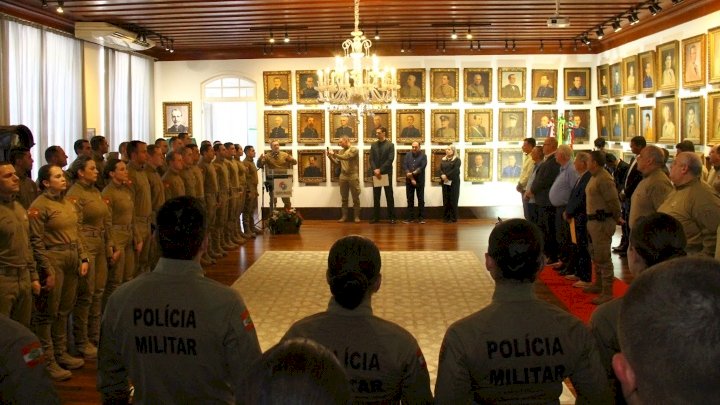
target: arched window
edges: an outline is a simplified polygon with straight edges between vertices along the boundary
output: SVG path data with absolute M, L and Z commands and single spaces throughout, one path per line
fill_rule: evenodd
M 204 139 L 212 141 L 219 140 L 223 142 L 239 143 L 243 147 L 248 144 L 254 144 L 257 138 L 257 94 L 255 82 L 239 76 L 231 75 L 224 75 L 215 77 L 203 83 L 203 99 Z

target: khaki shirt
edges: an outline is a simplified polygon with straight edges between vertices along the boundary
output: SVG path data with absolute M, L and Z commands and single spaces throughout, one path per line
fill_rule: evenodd
M 620 205 L 619 198 L 612 175 L 604 169 L 600 169 L 596 174 L 593 174 L 586 187 L 586 211 L 588 215 L 594 215 L 599 211 L 603 211 L 606 213 L 612 214 L 612 218 L 617 221 L 620 217 Z
M 341 180 L 357 180 L 359 177 L 359 153 L 356 147 L 350 145 L 347 149 L 343 149 L 331 155 L 330 159 L 341 165 L 341 170 L 339 178 Z
M 46 271 L 48 275 L 55 275 L 55 263 L 50 262 L 47 253 L 47 249 L 59 246 L 71 246 L 75 249 L 80 259 L 88 259 L 84 246 L 80 239 L 80 224 L 77 206 L 62 195 L 53 196 L 48 192 L 43 192 L 32 204 L 28 211 L 30 235 L 30 241 L 36 261 L 42 269 Z
M 96 181 L 95 186 L 99 191 L 103 190 L 107 184 L 107 180 L 105 179 L 103 174 L 105 165 L 105 159 L 103 155 L 97 152 L 93 151 L 92 156 L 93 161 L 96 163 L 96 167 L 98 171 L 98 177 Z
M 198 164 L 198 167 L 203 175 L 204 190 L 206 195 L 211 194 L 217 195 L 218 191 L 218 180 L 217 176 L 216 167 L 210 162 L 208 162 L 202 157 Z
M 98 389 L 105 400 L 115 397 L 128 397 L 130 379 L 134 386 L 134 402 L 142 404 L 201 403 L 206 404 L 235 403 L 235 396 L 241 397 L 246 374 L 250 367 L 261 355 L 258 339 L 248 310 L 238 292 L 204 276 L 199 262 L 161 258 L 153 271 L 142 274 L 119 287 L 108 301 L 102 321 L 98 357 Z
M 196 182 L 197 192 L 198 193 L 197 197 L 201 199 L 203 198 L 205 193 L 204 188 L 204 175 L 201 169 L 196 165 L 192 165 L 190 169 L 195 178 Z
M 518 184 L 522 190 L 526 189 L 530 174 L 532 173 L 534 166 L 534 162 L 530 154 L 526 154 L 523 156 L 523 160 L 521 172 Z
M 713 189 L 707 184 L 696 179 L 680 186 L 676 186 L 674 191 L 670 193 L 664 203 L 659 207 L 658 212 L 662 212 L 670 215 L 679 221 L 683 226 L 687 241 L 686 250 L 688 254 L 695 254 L 714 257 L 716 245 L 718 226 L 720 226 L 720 199 Z
M 416 339 L 408 332 L 398 325 L 374 316 L 369 299 L 353 310 L 343 308 L 332 298 L 327 311 L 310 316 L 297 322 L 288 331 L 282 339 L 304 337 L 313 340 L 333 351 L 340 363 L 345 368 L 350 384 L 352 402 L 363 402 L 420 404 L 432 402 L 427 366 Z
M 184 183 L 182 178 L 180 174 L 176 172 L 172 169 L 169 169 L 162 178 L 164 187 L 165 196 L 167 200 L 177 197 L 186 195 L 186 191 Z
M 199 197 L 198 183 L 197 179 L 191 169 L 188 167 L 179 172 L 179 175 L 182 180 L 184 187 L 184 194 L 193 197 Z M 162 178 L 165 179 L 165 178 L 167 174 Z M 175 197 L 178 195 L 174 195 Z
M 720 193 L 720 176 L 718 176 L 717 170 L 716 168 L 712 168 L 709 173 L 706 181 L 716 192 Z
M 264 158 L 258 160 L 257 167 L 262 168 L 266 167 L 270 169 L 288 169 L 297 164 L 297 160 L 292 157 L 291 155 L 286 152 L 282 151 L 275 153 L 271 151 L 271 152 L 264 154 Z
M 149 164 L 145 166 L 146 174 L 150 185 L 151 195 L 153 223 L 160 208 L 165 202 L 164 186 L 161 177 L 156 168 L 154 168 Z
M 243 162 L 246 166 L 246 172 L 248 189 L 250 190 L 250 196 L 255 197 L 259 194 L 258 192 L 259 176 L 258 169 L 252 159 L 246 157 L 246 158 Z
M 38 275 L 36 271 L 35 263 L 29 237 L 29 222 L 27 212 L 18 201 L 14 201 L 12 197 L 0 197 L 0 269 L 8 269 L 13 268 L 18 269 L 19 273 L 26 269 L 29 272 L 31 281 L 38 280 Z
M 152 200 L 150 186 L 144 167 L 139 166 L 131 161 L 128 165 L 128 172 L 130 181 L 128 185 L 134 196 L 134 204 L 135 216 L 141 218 L 149 218 L 152 212 Z
M 20 180 L 20 190 L 16 197 L 17 200 L 22 206 L 26 211 L 30 207 L 31 203 L 36 199 L 39 194 L 39 190 L 37 184 L 31 179 L 30 179 L 26 173 L 22 173 L 18 170 L 15 171 Z
M 109 209 L 113 227 L 113 230 L 125 227 L 127 231 L 133 235 L 135 241 L 141 240 L 140 235 L 134 225 L 134 200 L 131 191 L 127 185 L 123 184 L 118 185 L 111 180 L 104 189 L 102 193 L 103 199 Z
M 579 403 L 610 403 L 610 393 L 606 376 L 600 362 L 595 343 L 586 327 L 576 318 L 564 311 L 535 297 L 532 283 L 514 284 L 497 283 L 491 304 L 485 308 L 451 325 L 444 338 L 441 349 L 435 395 L 436 403 L 443 404 L 489 403 L 557 403 L 562 390 L 562 380 L 570 378 L 577 393 Z
M 78 210 L 79 221 L 81 225 L 81 231 L 98 231 L 105 242 L 107 248 L 110 249 L 115 245 L 111 235 L 112 225 L 112 219 L 110 211 L 101 194 L 94 185 L 88 185 L 79 180 L 67 191 L 66 198 L 76 205 Z
M 228 182 L 231 189 L 235 190 L 239 189 L 239 183 L 237 166 L 228 159 L 224 159 L 223 164 L 227 168 L 228 176 Z
M 224 159 L 221 161 L 216 158 L 213 163 L 215 167 L 217 176 L 219 194 L 227 196 L 229 194 L 230 188 L 228 168 L 224 163 Z
M 662 170 L 658 168 L 643 178 L 635 190 L 632 195 L 630 207 L 629 222 L 630 229 L 632 229 L 639 218 L 645 216 L 655 213 L 673 189 L 672 183 Z
M 237 168 L 238 174 L 238 179 L 239 187 L 243 190 L 245 190 L 247 186 L 247 171 L 246 167 L 242 162 L 242 161 L 234 159 L 232 162 Z

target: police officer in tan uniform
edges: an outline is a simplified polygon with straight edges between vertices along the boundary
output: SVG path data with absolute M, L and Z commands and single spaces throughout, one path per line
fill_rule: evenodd
M 336 241 L 329 251 L 328 261 L 327 280 L 333 296 L 326 312 L 316 314 L 296 322 L 288 331 L 283 339 L 306 338 L 313 340 L 333 351 L 347 372 L 353 403 L 396 403 L 421 404 L 433 402 L 429 382 L 429 375 L 424 357 L 416 340 L 410 333 L 398 325 L 372 315 L 371 296 L 379 290 L 382 278 L 380 253 L 373 241 L 361 236 L 347 236 Z
M 219 194 L 217 215 L 215 225 L 213 229 L 218 244 L 218 248 L 225 251 L 229 251 L 239 247 L 226 238 L 226 224 L 228 216 L 229 202 L 231 195 L 231 184 L 229 178 L 229 172 L 228 167 L 225 163 L 227 152 L 225 147 L 222 143 L 218 143 L 213 146 L 215 154 L 215 159 L 212 164 L 215 166 L 218 182 L 218 192 Z
M 108 153 L 109 145 L 105 137 L 99 135 L 95 135 L 90 140 L 90 144 L 92 152 L 92 158 L 95 162 L 97 170 L 100 175 L 95 185 L 99 191 L 102 191 L 106 185 L 105 180 L 103 176 L 105 163 L 105 154 Z
M 28 213 L 30 225 L 30 240 L 35 258 L 41 269 L 46 293 L 40 299 L 36 322 L 36 331 L 48 359 L 48 371 L 54 380 L 64 380 L 70 378 L 73 374 L 67 370 L 83 367 L 84 360 L 73 357 L 67 352 L 67 327 L 68 317 L 74 306 L 79 277 L 85 277 L 89 267 L 89 260 L 80 237 L 80 226 L 77 207 L 65 197 L 64 192 L 68 188 L 62 168 L 52 165 L 46 165 L 41 167 L 38 173 L 38 181 L 42 194 L 32 203 Z
M 11 149 L 10 158 L 10 162 L 15 168 L 15 172 L 19 179 L 19 190 L 16 194 L 16 199 L 26 211 L 30 206 L 30 205 L 39 194 L 39 191 L 37 185 L 29 176 L 31 170 L 34 162 L 29 149 L 22 147 Z
M 239 194 L 239 200 L 233 223 L 235 236 L 240 240 L 249 239 L 244 236 L 241 228 L 242 218 L 241 218 L 246 203 L 247 195 L 247 169 L 245 165 L 242 161 L 243 151 L 239 144 L 235 144 L 235 153 L 232 162 L 237 168 L 238 172 Z
M 136 251 L 136 270 L 135 275 L 149 271 L 149 253 L 150 245 L 149 240 L 151 236 L 150 232 L 151 228 L 150 226 L 152 211 L 152 200 L 149 182 L 143 166 L 147 163 L 147 146 L 144 142 L 133 140 L 127 146 L 127 154 L 130 159 L 128 166 L 129 188 L 134 193 L 135 224 L 140 240 L 136 245 L 139 246 Z
M 168 165 L 168 169 L 162 179 L 164 186 L 164 191 L 166 199 L 167 200 L 175 197 L 187 195 L 184 182 L 181 174 L 184 168 L 184 158 L 179 152 L 171 151 L 166 156 L 166 162 Z
M 228 172 L 228 179 L 230 186 L 230 199 L 228 203 L 228 211 L 227 218 L 224 225 L 225 229 L 225 239 L 234 244 L 240 245 L 245 243 L 244 239 L 236 235 L 234 231 L 234 224 L 239 220 L 239 216 L 236 216 L 240 202 L 240 198 L 241 193 L 238 167 L 233 162 L 235 154 L 235 148 L 234 144 L 230 142 L 225 143 L 226 156 L 223 162 L 227 168 Z
M 40 292 L 40 285 L 31 248 L 29 242 L 29 224 L 26 210 L 14 198 L 19 189 L 19 180 L 15 171 L 15 167 L 8 162 L 0 162 L 0 313 L 8 316 L 26 326 L 30 327 L 32 300 L 31 292 L 36 295 Z
M 629 227 L 631 231 L 638 219 L 642 216 L 646 216 L 655 212 L 665 200 L 673 189 L 672 183 L 668 177 L 662 170 L 665 165 L 663 152 L 659 147 L 652 145 L 648 145 L 641 150 L 636 159 L 637 169 L 642 173 L 643 178 L 639 183 L 632 194 L 629 215 Z
M 352 195 L 353 202 L 354 222 L 359 224 L 361 209 L 360 203 L 359 162 L 359 153 L 356 147 L 352 146 L 348 137 L 341 137 L 339 143 L 342 149 L 336 152 L 330 149 L 327 150 L 327 157 L 336 164 L 340 164 L 341 167 L 339 179 L 340 191 L 342 203 L 341 211 L 342 215 L 338 222 L 345 222 L 348 218 L 349 195 Z
M 235 403 L 239 397 L 251 364 L 260 358 L 261 352 L 252 320 L 242 298 L 237 291 L 205 277 L 199 261 L 206 242 L 207 224 L 204 203 L 191 197 L 179 197 L 167 201 L 158 214 L 158 238 L 162 257 L 153 272 L 143 274 L 118 289 L 108 303 L 103 321 L 98 366 L 98 388 L 105 403 L 128 403 L 131 380 L 134 386 L 134 402 L 151 404 L 178 403 Z
M 192 153 L 192 158 L 190 168 L 192 172 L 196 179 L 198 198 L 202 200 L 204 197 L 204 176 L 198 165 L 200 158 L 199 150 L 197 145 L 192 143 L 185 147 L 190 149 Z
M 98 173 L 93 159 L 84 155 L 78 157 L 71 165 L 68 171 L 74 179 L 74 183 L 67 192 L 67 199 L 77 206 L 81 227 L 80 238 L 85 247 L 89 260 L 89 267 L 87 275 L 79 279 L 76 304 L 73 310 L 73 330 L 75 346 L 85 359 L 95 359 L 97 354 L 97 348 L 92 342 L 98 343 L 99 338 L 99 332 L 102 298 L 108 275 L 108 253 L 116 261 L 122 252 L 114 250 L 114 242 L 111 235 L 112 227 L 112 220 L 109 209 L 95 185 Z
M 200 198 L 200 193 L 199 182 L 192 169 L 193 163 L 193 154 L 192 149 L 188 147 L 184 147 L 181 151 L 183 166 L 179 173 L 184 185 L 185 195 L 197 198 Z M 177 194 L 172 197 L 178 196 Z
M 135 271 L 135 252 L 138 244 L 141 239 L 134 224 L 134 198 L 128 184 L 128 174 L 127 165 L 119 159 L 109 159 L 106 163 L 103 175 L 106 179 L 107 184 L 102 193 L 102 197 L 110 212 L 111 220 L 111 233 L 116 251 L 121 252 L 119 256 L 111 256 L 107 280 L 103 297 L 103 309 L 109 297 L 119 285 L 132 279 Z
M 582 289 L 587 293 L 601 293 L 598 297 L 594 298 L 591 303 L 598 305 L 611 300 L 613 296 L 612 286 L 614 278 L 614 271 L 610 249 L 612 237 L 615 232 L 616 224 L 622 224 L 620 203 L 613 177 L 604 167 L 606 162 L 604 152 L 598 151 L 593 151 L 588 165 L 588 170 L 592 176 L 586 187 L 586 210 L 588 218 L 587 227 L 591 242 L 591 255 L 595 268 L 596 275 L 594 285 Z
M 155 219 L 159 209 L 165 201 L 164 186 L 159 170 L 164 162 L 164 157 L 160 149 L 154 145 L 148 145 L 148 161 L 144 168 L 150 185 L 152 206 L 151 225 L 151 229 L 155 229 L 156 223 Z M 150 250 L 149 254 L 150 266 L 153 269 L 159 259 L 159 253 L 155 237 L 150 237 Z
M 204 191 L 204 196 L 208 217 L 208 222 L 213 228 L 216 221 L 218 206 L 218 182 L 216 168 L 212 163 L 215 156 L 215 152 L 211 144 L 205 144 L 200 147 L 201 158 L 198 164 L 198 167 L 203 175 Z M 222 257 L 227 254 L 220 249 L 215 231 L 207 233 L 209 240 L 208 245 L 207 254 L 211 261 Z
M 258 169 L 254 163 L 255 153 L 254 147 L 250 145 L 246 145 L 244 149 L 245 158 L 243 162 L 246 166 L 247 184 L 247 191 L 246 202 L 243 209 L 243 224 L 244 234 L 246 238 L 254 238 L 256 234 L 262 233 L 254 228 L 254 215 L 257 209 L 258 201 L 258 189 L 259 177 Z
M 578 403 L 608 404 L 610 400 L 606 377 L 601 365 L 595 343 L 586 328 L 578 319 L 553 305 L 538 299 L 533 292 L 533 285 L 538 272 L 544 267 L 542 234 L 537 226 L 523 219 L 513 219 L 499 223 L 491 232 L 485 259 L 487 270 L 496 282 L 495 292 L 489 306 L 451 325 L 445 335 L 441 348 L 435 394 L 436 404 L 492 403 L 557 403 L 562 390 L 562 381 L 569 377 L 578 395 Z
M 297 164 L 297 160 L 292 157 L 291 155 L 286 152 L 280 151 L 280 145 L 278 141 L 273 141 L 271 144 L 271 152 L 262 154 L 259 158 L 257 165 L 258 168 L 279 169 L 288 169 Z M 286 209 L 291 208 L 291 202 L 289 197 L 283 197 L 282 200 Z M 274 195 L 270 197 L 273 199 L 273 206 L 276 206 L 276 199 Z

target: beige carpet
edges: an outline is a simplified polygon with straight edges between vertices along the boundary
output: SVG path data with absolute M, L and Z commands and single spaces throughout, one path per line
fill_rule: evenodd
M 436 376 L 439 350 L 445 332 L 450 324 L 486 306 L 490 301 L 494 287 L 494 282 L 477 256 L 470 251 L 404 251 L 382 253 L 382 265 L 383 282 L 379 292 L 373 296 L 373 308 L 375 315 L 403 326 L 416 337 L 426 358 L 433 388 Z M 292 323 L 309 315 L 326 310 L 330 292 L 325 279 L 327 252 L 313 251 L 268 251 L 246 271 L 233 285 L 243 296 L 254 321 L 261 347 L 265 351 L 279 341 Z

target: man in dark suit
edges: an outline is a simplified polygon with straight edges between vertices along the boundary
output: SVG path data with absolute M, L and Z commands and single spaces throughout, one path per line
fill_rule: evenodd
M 545 254 L 549 263 L 557 262 L 558 258 L 558 251 L 555 222 L 556 210 L 550 201 L 549 194 L 550 189 L 560 171 L 560 166 L 555 157 L 558 145 L 557 138 L 551 137 L 545 140 L 543 147 L 544 160 L 539 167 L 534 180 L 531 186 L 531 194 L 534 196 L 538 212 L 538 224 L 543 232 L 545 242 Z
M 573 83 L 571 88 L 569 89 L 568 94 L 569 96 L 580 97 L 585 97 L 587 93 L 586 88 L 582 83 L 582 77 L 577 75 L 573 79 Z
M 275 77 L 273 80 L 274 87 L 270 91 L 268 96 L 269 100 L 284 100 L 289 99 L 289 95 L 288 91 L 282 88 L 282 82 L 279 77 Z
M 407 126 L 402 130 L 401 134 L 401 138 L 420 138 L 420 133 L 419 129 L 414 126 L 414 115 L 407 115 L 406 120 Z
M 516 79 L 515 74 L 510 74 L 507 79 L 509 84 L 504 85 L 501 91 L 501 96 L 504 98 L 521 98 L 522 94 L 518 85 L 516 85 Z
M 582 123 L 581 118 L 579 115 L 575 114 L 573 117 L 573 133 L 575 137 L 582 138 L 586 138 L 587 136 L 587 132 L 586 128 L 582 126 Z
M 314 126 L 314 117 L 311 116 L 306 118 L 306 127 L 303 129 L 302 138 L 314 139 L 318 139 L 320 137 L 318 132 L 316 128 Z
M 318 98 L 319 94 L 318 90 L 314 87 L 315 85 L 315 80 L 313 76 L 308 76 L 306 79 L 306 87 L 302 90 L 301 94 L 301 98 L 305 98 L 314 99 Z
M 182 124 L 182 113 L 180 109 L 173 109 L 171 112 L 171 118 L 173 125 L 168 128 L 166 132 L 169 133 L 187 133 L 188 131 L 187 127 Z
M 547 75 L 542 75 L 540 78 L 540 86 L 539 86 L 536 94 L 536 98 L 554 98 L 555 92 L 554 87 L 549 83 L 549 79 Z
M 576 170 L 580 176 L 570 194 L 568 202 L 565 209 L 564 218 L 569 222 L 574 219 L 574 225 L 576 238 L 576 242 L 572 247 L 570 251 L 570 259 L 568 263 L 566 278 L 576 282 L 573 286 L 580 287 L 586 287 L 591 285 L 591 277 L 592 265 L 589 248 L 587 229 L 586 195 L 585 189 L 592 175 L 587 169 L 588 161 L 590 158 L 589 154 L 585 152 L 580 152 L 575 156 L 574 165 Z
M 308 159 L 308 166 L 306 166 L 303 172 L 303 177 L 322 177 L 321 169 L 317 165 L 317 161 L 315 156 L 310 156 Z
M 624 222 L 622 226 L 623 234 L 620 245 L 613 248 L 613 252 L 619 253 L 623 258 L 627 253 L 630 230 L 628 225 L 631 202 L 632 195 L 643 177 L 641 172 L 637 169 L 637 157 L 642 149 L 646 146 L 646 141 L 644 137 L 640 136 L 632 137 L 630 144 L 631 150 L 635 155 L 632 159 L 623 182 L 623 186 L 620 192 L 620 198 L 622 202 L 622 215 Z

